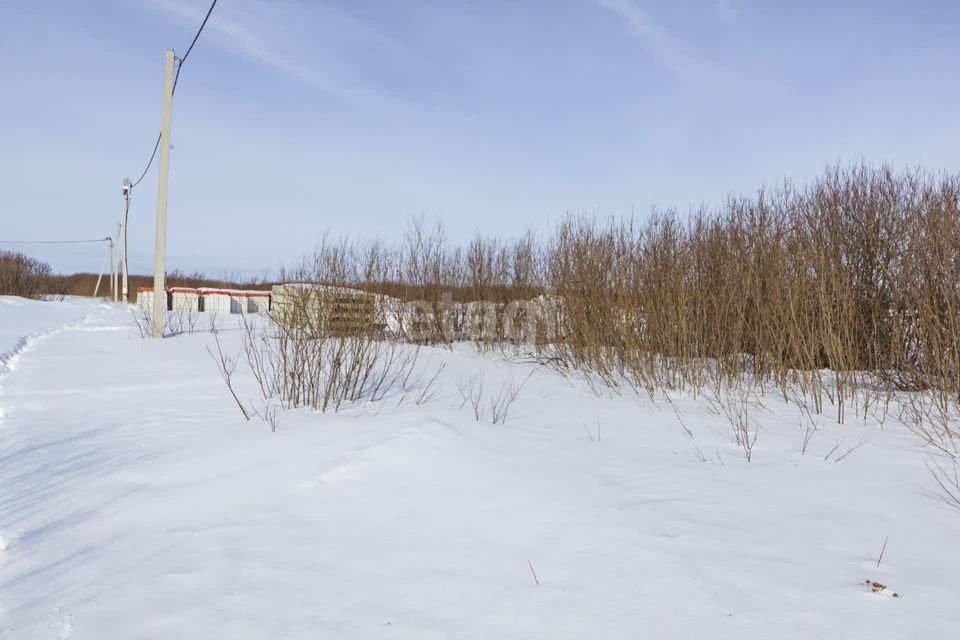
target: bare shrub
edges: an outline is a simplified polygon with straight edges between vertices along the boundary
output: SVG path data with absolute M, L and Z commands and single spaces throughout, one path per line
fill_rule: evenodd
M 745 390 L 729 388 L 716 398 L 716 405 L 725 417 L 732 430 L 737 446 L 741 448 L 748 462 L 752 461 L 753 451 L 760 429 L 760 424 L 755 420 L 751 420 L 750 411 L 750 401 Z
M 201 328 L 201 315 L 199 311 L 192 309 L 177 309 L 166 314 L 165 335 L 177 335 L 194 333 Z
M 38 298 L 43 294 L 48 292 L 52 270 L 49 264 L 18 252 L 0 251 L 0 295 L 7 295 L 20 296 L 26 298 Z
M 238 356 L 228 356 L 223 353 L 222 347 L 218 335 L 215 331 L 214 335 L 217 351 L 216 355 L 208 346 L 207 350 L 216 363 L 219 372 L 226 386 L 232 397 L 240 409 L 245 419 L 250 421 L 250 413 L 241 401 L 236 392 L 233 381 L 233 376 L 238 364 Z
M 152 317 L 150 309 L 145 307 L 134 307 L 129 310 L 132 323 L 138 334 L 141 338 L 146 339 L 152 335 Z
M 208 319 L 204 320 L 203 315 L 198 311 L 190 309 L 179 309 L 165 312 L 162 334 L 166 337 L 203 332 L 216 333 L 221 322 L 216 315 L 210 313 Z M 130 307 L 129 312 L 132 324 L 140 337 L 145 339 L 152 337 L 152 310 L 149 306 L 141 307 Z
M 284 275 L 294 283 L 274 292 L 269 325 L 244 315 L 240 320 L 244 358 L 264 400 L 273 400 L 285 409 L 304 407 L 322 411 L 336 411 L 346 404 L 381 400 L 396 386 L 404 396 L 415 388 L 413 377 L 417 376 L 418 348 L 409 346 L 386 334 L 384 323 L 379 321 L 375 296 L 356 287 L 358 283 L 374 279 L 381 267 L 378 247 L 363 253 L 347 241 L 325 239 L 313 254 Z M 436 397 L 440 390 L 438 382 L 442 366 L 423 385 L 416 387 L 416 403 L 422 404 Z
M 446 367 L 445 363 L 437 367 L 432 376 L 426 379 L 422 385 L 415 399 L 415 405 L 420 406 L 431 400 L 435 399 L 442 389 L 441 385 L 439 385 L 438 380 L 441 374 Z
M 274 327 L 253 328 L 248 326 L 243 329 L 245 358 L 264 399 L 276 398 L 285 409 L 307 407 L 321 411 L 338 410 L 346 403 L 381 400 L 396 384 L 407 379 L 416 362 L 416 356 L 399 343 L 365 335 L 309 335 L 297 329 L 278 329 Z M 429 385 L 422 389 L 416 400 L 421 404 L 433 398 L 437 394 L 436 378 L 432 378 Z
M 935 461 L 931 459 L 927 461 L 927 467 L 941 491 L 941 495 L 946 502 L 955 508 L 960 509 L 960 463 L 955 456 L 946 462 Z
M 272 432 L 276 433 L 279 428 L 278 407 L 275 403 L 272 398 L 266 398 L 262 403 L 260 408 L 254 407 L 252 412 L 263 421 L 270 425 Z
M 465 381 L 460 381 L 458 386 L 463 402 L 461 406 L 469 404 L 474 417 L 477 422 L 481 421 L 483 416 L 483 407 L 482 403 L 484 386 L 484 378 L 482 373 L 471 376 Z
M 490 396 L 490 416 L 492 424 L 502 424 L 506 422 L 511 408 L 513 404 L 519 396 L 521 391 L 532 374 L 532 371 L 525 380 L 518 385 L 511 375 L 507 379 L 503 384 L 498 392 Z

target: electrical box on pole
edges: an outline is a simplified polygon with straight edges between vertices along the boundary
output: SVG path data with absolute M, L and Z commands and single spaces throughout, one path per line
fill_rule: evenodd
M 166 57 L 161 132 L 159 146 L 159 168 L 156 225 L 156 235 L 152 313 L 152 337 L 162 338 L 165 321 L 166 306 L 165 275 L 166 220 L 171 122 L 175 56 L 173 50 L 167 50 Z

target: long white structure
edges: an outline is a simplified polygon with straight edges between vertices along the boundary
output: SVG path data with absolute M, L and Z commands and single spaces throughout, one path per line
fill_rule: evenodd
M 270 310 L 272 296 L 270 291 L 205 288 L 170 287 L 166 289 L 166 310 L 182 312 L 200 312 L 218 314 L 237 314 L 254 313 L 265 314 Z M 139 287 L 137 294 L 137 305 L 144 309 L 152 309 L 154 300 L 154 291 L 152 287 Z

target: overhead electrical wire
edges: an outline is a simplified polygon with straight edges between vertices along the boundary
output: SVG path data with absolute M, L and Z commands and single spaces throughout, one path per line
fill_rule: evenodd
M 179 60 L 171 92 L 171 96 L 174 94 L 182 67 L 192 50 L 209 19 L 218 0 L 213 0 L 199 28 L 186 52 Z M 132 183 L 131 188 L 136 187 L 144 178 L 150 169 L 155 158 L 158 150 L 162 134 L 158 134 L 157 139 L 147 165 L 138 179 Z
M 158 135 L 156 142 L 149 160 L 145 168 L 139 178 L 134 182 L 130 185 L 131 189 L 139 184 L 143 179 L 151 167 L 156 155 L 160 142 L 161 138 L 161 134 Z
M 84 240 L 63 240 L 41 241 L 26 241 L 4 240 L 0 240 L 0 244 L 68 244 L 91 243 L 107 242 L 113 240 L 108 237 L 107 238 Z
M 175 91 L 181 68 L 187 59 L 209 19 L 216 4 L 217 4 L 217 0 L 213 0 L 203 21 L 184 55 L 179 62 L 174 80 L 171 94 L 175 93 Z

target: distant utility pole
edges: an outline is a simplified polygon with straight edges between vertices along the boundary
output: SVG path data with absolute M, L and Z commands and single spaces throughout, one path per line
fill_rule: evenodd
M 118 280 L 118 265 L 119 245 L 120 223 L 117 221 L 115 229 L 114 239 L 111 243 L 112 263 L 112 295 L 114 303 L 118 302 L 119 293 Z
M 122 300 L 125 305 L 129 303 L 128 296 L 128 225 L 129 203 L 131 187 L 131 182 L 128 178 L 123 181 L 124 210 L 123 233 L 122 279 Z
M 114 268 L 114 241 L 112 237 L 107 237 L 108 243 L 106 260 L 109 271 L 108 279 L 109 293 L 109 297 L 113 298 L 115 291 Z
M 112 239 L 108 238 L 103 239 L 108 243 L 106 247 L 106 253 L 104 256 L 104 261 L 102 262 L 100 272 L 97 279 L 93 295 L 94 299 L 98 296 L 99 288 L 105 268 L 108 266 L 112 249 Z
M 160 143 L 159 170 L 156 223 L 156 236 L 152 314 L 152 337 L 163 338 L 163 333 L 166 308 L 165 277 L 166 216 L 167 210 L 168 177 L 173 84 L 175 53 L 169 49 L 166 53 L 166 58 Z

